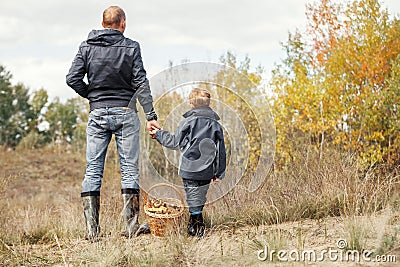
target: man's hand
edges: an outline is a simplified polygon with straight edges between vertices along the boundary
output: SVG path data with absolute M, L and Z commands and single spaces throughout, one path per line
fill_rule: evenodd
M 161 128 L 157 122 L 156 120 L 150 120 L 152 121 L 147 121 L 147 126 L 146 124 L 147 131 L 150 135 L 153 140 L 155 137 L 156 136 L 152 133 L 153 131 L 153 127 L 157 129 L 161 129 Z

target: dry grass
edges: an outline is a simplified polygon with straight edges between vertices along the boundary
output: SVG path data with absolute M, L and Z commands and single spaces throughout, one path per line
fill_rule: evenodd
M 299 162 L 287 169 L 271 173 L 257 194 L 250 194 L 246 189 L 246 180 L 221 200 L 205 208 L 208 230 L 206 239 L 199 240 L 187 237 L 182 228 L 180 232 L 162 239 L 146 235 L 130 240 L 120 236 L 122 225 L 120 214 L 122 208 L 119 187 L 120 175 L 115 153 L 110 153 L 107 160 L 102 190 L 100 222 L 103 236 L 100 242 L 90 243 L 83 239 L 85 229 L 79 193 L 84 170 L 85 160 L 83 154 L 53 147 L 39 150 L 0 151 L 0 225 L 0 266 L 180 266 L 256 266 L 262 264 L 257 258 L 257 251 L 267 244 L 276 249 L 289 248 L 303 249 L 308 248 L 322 249 L 328 246 L 333 246 L 339 237 L 344 237 L 357 248 L 367 247 L 385 252 L 395 251 L 399 247 L 398 226 L 400 222 L 399 205 L 399 177 L 397 173 L 378 173 L 374 171 L 359 173 L 353 159 L 334 153 L 321 160 L 310 152 L 299 157 Z
M 398 172 L 386 173 L 370 170 L 360 174 L 358 170 L 355 159 L 335 153 L 328 155 L 320 160 L 317 153 L 306 153 L 299 156 L 298 162 L 283 170 L 275 171 L 268 175 L 261 189 L 255 194 L 249 193 L 246 189 L 246 181 L 242 182 L 217 205 L 213 206 L 213 212 L 219 216 L 213 220 L 215 224 L 235 223 L 239 225 L 251 225 L 280 223 L 288 221 L 296 221 L 307 218 L 319 219 L 331 216 L 345 216 L 370 214 L 381 210 L 389 205 L 399 208 L 400 176 Z

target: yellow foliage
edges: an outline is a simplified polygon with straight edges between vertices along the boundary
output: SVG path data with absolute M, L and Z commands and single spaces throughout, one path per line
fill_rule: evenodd
M 273 110 L 277 131 L 277 155 L 286 163 L 293 153 L 293 147 L 304 142 L 314 144 L 322 153 L 323 148 L 335 145 L 351 152 L 358 153 L 362 166 L 369 166 L 378 163 L 400 164 L 398 155 L 394 151 L 399 151 L 400 116 L 399 111 L 400 93 L 400 21 L 396 18 L 390 18 L 387 11 L 382 9 L 378 0 L 355 0 L 346 4 L 341 4 L 328 0 L 323 0 L 307 6 L 308 27 L 305 33 L 290 34 L 286 45 L 287 57 L 273 72 L 271 83 L 273 91 Z

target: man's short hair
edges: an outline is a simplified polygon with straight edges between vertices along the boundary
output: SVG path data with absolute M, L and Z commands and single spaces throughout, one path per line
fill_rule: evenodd
M 205 89 L 201 88 L 194 88 L 189 95 L 189 102 L 195 107 L 204 106 L 208 106 L 210 105 L 210 101 L 211 95 L 209 91 Z
M 121 22 L 126 20 L 125 12 L 119 7 L 117 6 L 110 6 L 110 7 L 103 11 L 103 22 L 105 27 L 108 27 L 117 28 L 120 26 Z

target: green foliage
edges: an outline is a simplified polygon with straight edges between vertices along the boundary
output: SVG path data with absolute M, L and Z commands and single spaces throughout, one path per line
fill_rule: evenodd
M 13 85 L 11 83 L 12 74 L 0 65 L 0 145 L 5 145 L 11 147 L 29 148 L 30 149 L 40 147 L 51 141 L 61 142 L 62 143 L 74 141 L 77 146 L 83 146 L 86 139 L 85 129 L 89 111 L 87 101 L 80 98 L 69 99 L 63 104 L 57 97 L 52 103 L 48 104 L 48 94 L 46 90 L 42 88 L 30 94 L 28 88 L 21 84 Z M 39 129 L 42 123 L 48 123 L 48 129 Z
M 18 148 L 22 149 L 26 148 L 29 149 L 33 149 L 41 147 L 45 145 L 48 141 L 45 132 L 39 130 L 40 123 L 44 122 L 43 111 L 48 101 L 48 96 L 47 91 L 41 89 L 34 92 L 30 95 L 28 103 L 29 103 L 29 117 L 27 121 L 28 126 L 28 130 L 25 136 L 20 140 L 18 144 Z
M 42 88 L 32 94 L 32 96 L 29 102 L 30 104 L 33 117 L 32 121 L 30 123 L 30 131 L 38 131 L 38 127 L 41 122 L 43 122 L 43 118 L 42 113 L 43 109 L 47 103 L 48 101 L 48 95 L 46 90 Z
M 24 85 L 19 84 L 12 86 L 10 82 L 12 75 L 2 66 L 0 66 L 0 145 L 6 145 L 15 147 L 23 137 L 28 133 L 29 129 L 28 121 L 32 120 L 33 115 L 30 108 L 28 90 Z
M 89 106 L 87 100 L 83 98 L 79 97 L 71 100 L 74 107 L 75 112 L 77 115 L 76 125 L 75 126 L 72 135 L 72 143 L 76 149 L 81 150 L 85 150 L 86 148 L 86 127 L 88 119 L 89 111 Z
M 34 149 L 39 148 L 45 145 L 46 143 L 46 139 L 45 135 L 37 132 L 38 131 L 32 130 L 26 135 L 26 136 L 22 138 L 17 147 L 17 149 Z
M 70 99 L 65 103 L 60 102 L 60 101 L 57 97 L 48 107 L 44 117 L 49 124 L 49 128 L 47 132 L 51 138 L 53 142 L 68 143 L 72 141 L 74 131 L 77 125 L 78 120 L 78 116 L 76 110 L 76 100 Z

